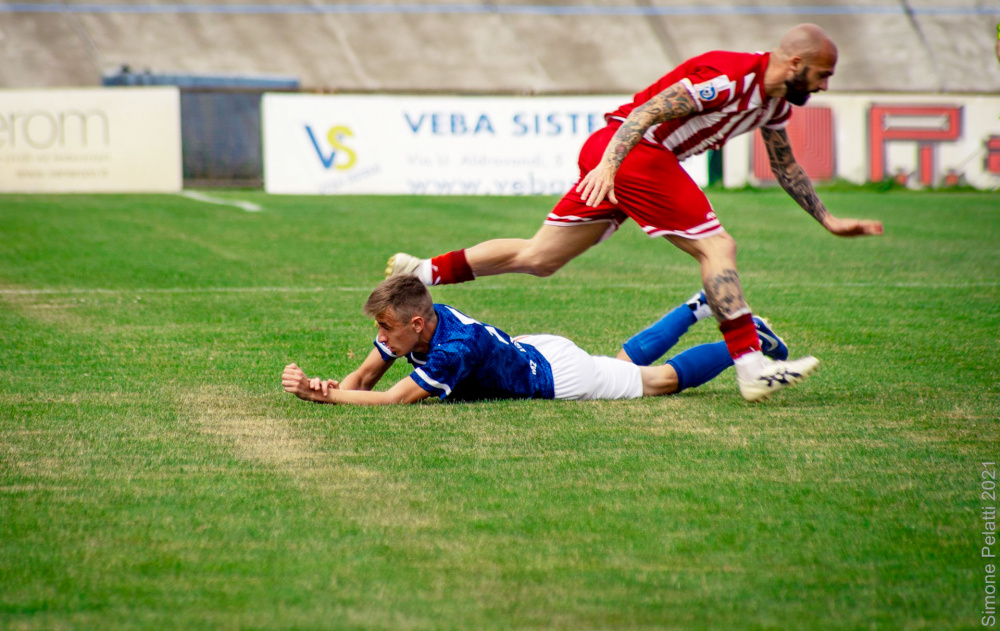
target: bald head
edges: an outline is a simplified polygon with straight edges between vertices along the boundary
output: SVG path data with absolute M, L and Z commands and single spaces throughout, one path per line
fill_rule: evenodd
M 826 65 L 835 65 L 837 58 L 837 49 L 835 44 L 819 26 L 809 23 L 805 23 L 794 27 L 786 32 L 782 38 L 775 52 L 787 60 L 798 56 L 808 65 L 819 63 Z
M 837 49 L 833 42 L 818 25 L 806 23 L 794 27 L 785 33 L 778 46 L 771 54 L 765 78 L 765 91 L 768 96 L 784 98 L 796 105 L 804 105 L 812 93 L 828 89 L 829 79 L 834 73 L 837 60 Z

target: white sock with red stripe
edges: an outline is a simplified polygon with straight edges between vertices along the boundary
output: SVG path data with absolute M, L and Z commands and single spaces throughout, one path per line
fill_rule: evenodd
M 750 312 L 747 308 L 745 312 L 735 318 L 721 322 L 720 327 L 736 369 L 738 377 L 743 380 L 755 380 L 765 366 L 766 361 L 762 353 L 759 338 Z
M 465 249 L 450 252 L 434 257 L 428 261 L 431 284 L 436 285 L 445 285 L 466 282 L 474 280 L 475 276 L 467 260 Z

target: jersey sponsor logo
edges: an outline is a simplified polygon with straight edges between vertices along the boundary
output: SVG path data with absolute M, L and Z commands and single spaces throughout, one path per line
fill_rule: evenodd
M 710 101 L 714 99 L 717 95 L 717 89 L 713 86 L 709 86 L 699 90 L 699 97 L 704 101 Z

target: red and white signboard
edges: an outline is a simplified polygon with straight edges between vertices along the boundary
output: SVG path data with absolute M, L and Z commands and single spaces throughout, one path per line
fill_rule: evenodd
M 891 179 L 914 188 L 947 186 L 961 184 L 991 190 L 1000 187 L 1000 98 L 983 96 L 857 95 L 824 95 L 813 97 L 808 106 L 796 109 L 787 129 L 794 155 L 812 180 L 822 182 L 839 178 L 856 183 L 875 182 Z M 747 183 L 764 184 L 774 181 L 760 134 L 756 132 L 729 143 L 724 151 L 726 186 L 738 187 Z

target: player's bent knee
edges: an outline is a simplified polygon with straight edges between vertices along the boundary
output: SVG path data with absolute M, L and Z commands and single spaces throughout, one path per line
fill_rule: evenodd
M 659 396 L 671 394 L 677 392 L 679 385 L 678 377 L 675 369 L 669 363 L 656 366 L 647 366 L 641 367 L 642 382 L 643 390 L 643 396 Z
M 704 254 L 709 258 L 717 260 L 722 259 L 730 259 L 735 260 L 737 252 L 737 244 L 734 238 L 727 233 L 723 233 L 704 240 L 702 246 Z

